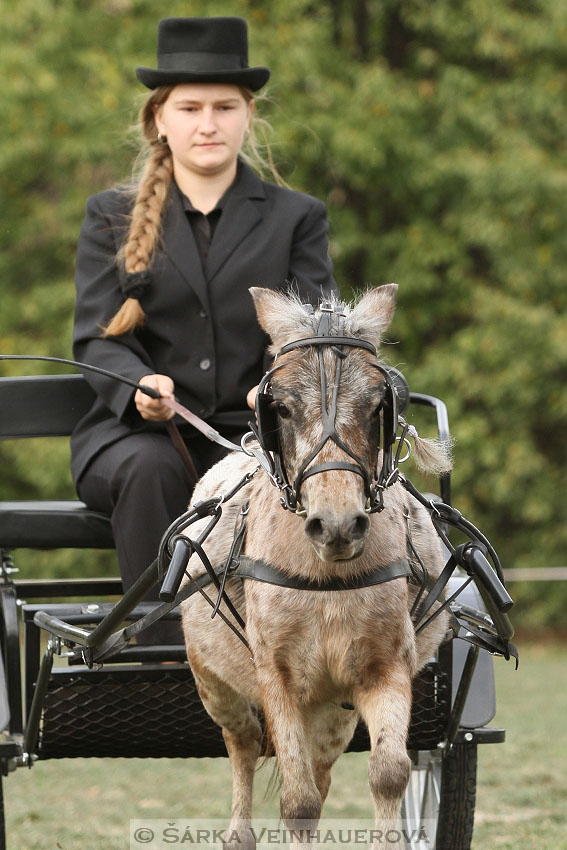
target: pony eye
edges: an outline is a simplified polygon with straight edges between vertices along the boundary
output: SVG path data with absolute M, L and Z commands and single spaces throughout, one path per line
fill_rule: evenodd
M 291 416 L 291 412 L 287 406 L 281 402 L 276 402 L 276 410 L 278 414 L 281 418 L 286 419 Z

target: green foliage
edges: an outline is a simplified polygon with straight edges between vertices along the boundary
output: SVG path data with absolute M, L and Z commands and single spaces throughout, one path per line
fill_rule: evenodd
M 345 294 L 394 279 L 400 284 L 399 307 L 389 338 L 400 342 L 386 350 L 389 361 L 403 368 L 414 389 L 439 395 L 446 401 L 457 441 L 454 502 L 493 540 L 506 567 L 565 564 L 561 439 L 566 424 L 565 397 L 560 390 L 567 358 L 564 283 L 566 206 L 564 20 L 557 0 L 343 0 L 236 1 L 211 3 L 171 2 L 166 14 L 242 14 L 251 24 L 251 60 L 272 67 L 271 102 L 260 105 L 273 126 L 273 154 L 288 182 L 326 200 L 329 209 L 336 276 Z M 3 0 L 0 63 L 4 78 L 4 127 L 0 150 L 0 191 L 5 201 L 0 212 L 1 351 L 69 355 L 72 320 L 74 247 L 87 195 L 128 177 L 132 153 L 126 129 L 133 119 L 140 87 L 133 76 L 135 65 L 154 63 L 155 28 L 165 9 L 153 0 L 20 0 L 15 11 Z M 49 492 L 48 481 L 38 480 L 33 467 L 2 454 L 3 471 L 11 493 Z M 536 592 L 529 586 L 521 594 L 534 597 L 538 614 L 558 623 L 565 609 L 566 591 L 556 586 Z

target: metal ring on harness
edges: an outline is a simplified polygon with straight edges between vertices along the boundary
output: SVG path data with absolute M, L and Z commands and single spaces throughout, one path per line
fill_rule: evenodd
M 412 453 L 412 446 L 409 440 L 405 437 L 397 437 L 396 442 L 407 445 L 407 453 L 403 457 L 399 457 L 396 454 L 396 463 L 401 464 L 407 461 L 411 457 Z

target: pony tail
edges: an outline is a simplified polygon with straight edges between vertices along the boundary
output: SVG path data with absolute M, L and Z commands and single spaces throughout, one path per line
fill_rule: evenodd
M 162 216 L 164 206 L 172 180 L 173 166 L 171 154 L 166 142 L 156 142 L 144 166 L 131 216 L 131 221 L 127 237 L 118 254 L 118 260 L 127 276 L 149 270 L 161 234 Z M 129 295 L 118 311 L 102 329 L 104 338 L 132 332 L 145 323 L 145 315 L 138 298 Z

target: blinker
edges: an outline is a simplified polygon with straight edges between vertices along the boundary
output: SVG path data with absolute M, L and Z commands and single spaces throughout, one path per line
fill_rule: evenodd
M 257 428 L 261 445 L 263 449 L 274 453 L 279 451 L 280 447 L 279 440 L 279 424 L 276 410 L 272 407 L 273 399 L 271 392 L 267 391 L 260 392 L 259 388 L 256 398 L 256 408 Z

